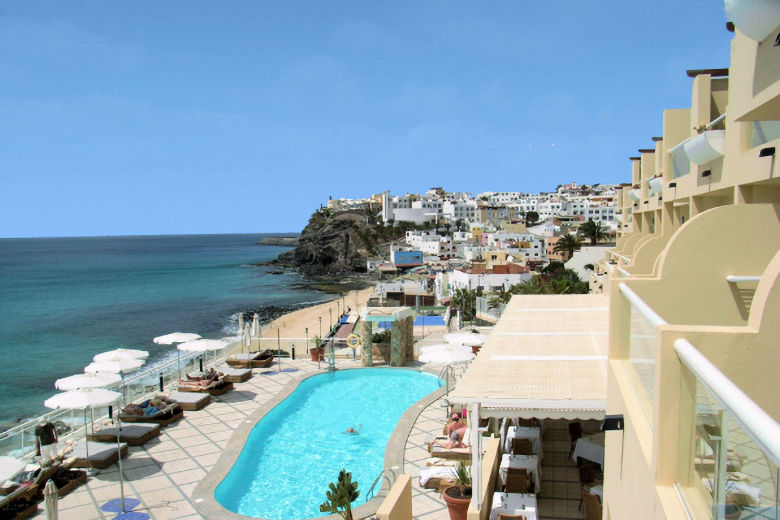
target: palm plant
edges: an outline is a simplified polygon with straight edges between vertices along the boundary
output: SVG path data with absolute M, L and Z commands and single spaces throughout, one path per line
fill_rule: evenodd
M 568 258 L 574 255 L 574 251 L 579 250 L 583 244 L 583 240 L 579 237 L 571 234 L 567 234 L 560 237 L 552 250 L 555 252 L 567 253 Z
M 320 512 L 333 513 L 337 513 L 345 520 L 352 520 L 351 503 L 357 499 L 360 493 L 358 490 L 358 483 L 351 480 L 352 475 L 343 468 L 339 474 L 337 484 L 331 483 L 329 485 L 330 491 L 326 492 L 327 501 L 320 505 Z
M 544 283 L 539 276 L 533 276 L 532 278 L 525 280 L 518 284 L 513 285 L 510 290 L 511 293 L 516 294 L 544 294 Z
M 476 303 L 477 291 L 475 290 L 463 288 L 459 288 L 454 291 L 451 298 L 453 305 L 461 311 L 463 320 L 468 320 L 473 319 Z
M 594 222 L 593 220 L 589 220 L 581 225 L 580 226 L 577 231 L 578 235 L 590 240 L 590 245 L 595 245 L 599 242 L 607 240 L 607 232 L 600 222 Z

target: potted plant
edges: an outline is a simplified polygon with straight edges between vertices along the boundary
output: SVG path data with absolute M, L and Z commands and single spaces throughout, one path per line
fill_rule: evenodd
M 309 351 L 311 357 L 311 361 L 314 362 L 322 361 L 324 358 L 324 349 L 322 345 L 321 346 L 321 341 L 320 337 L 315 335 L 313 338 L 314 345 Z
M 447 504 L 451 520 L 466 520 L 468 508 L 470 503 L 472 494 L 471 481 L 471 477 L 467 466 L 461 461 L 456 468 L 456 484 L 445 488 L 442 493 L 442 497 Z
M 359 497 L 358 483 L 351 480 L 352 475 L 343 468 L 339 474 L 337 483 L 329 483 L 329 489 L 326 493 L 327 500 L 320 507 L 320 512 L 338 514 L 345 520 L 353 520 L 351 508 L 351 503 Z

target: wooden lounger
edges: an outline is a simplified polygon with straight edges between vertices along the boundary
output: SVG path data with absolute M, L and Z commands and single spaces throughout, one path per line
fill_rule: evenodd
M 62 498 L 67 495 L 87 480 L 87 475 L 85 471 L 79 470 L 61 468 L 51 477 L 58 489 L 58 497 Z
M 81 441 L 75 445 L 72 455 L 75 459 L 70 467 L 78 467 L 104 469 L 117 461 L 120 456 L 124 458 L 128 453 L 128 448 L 127 443 L 121 443 L 118 449 L 116 442 L 112 443 L 107 443 L 88 441 L 89 457 L 87 461 L 87 447 L 84 441 Z
M 448 449 L 441 446 L 428 444 L 428 450 L 432 457 L 438 457 L 446 459 L 467 460 L 471 460 L 471 454 L 470 447 L 456 448 L 452 448 Z M 436 437 L 435 440 L 447 441 L 447 437 Z
M 205 386 L 196 381 L 192 381 L 180 380 L 178 385 L 177 390 L 181 392 L 206 392 L 213 396 L 218 396 L 233 390 L 234 387 L 232 382 L 221 380 L 214 381 Z
M 120 437 L 120 441 L 126 443 L 131 446 L 138 446 L 142 445 L 149 440 L 159 435 L 161 427 L 158 423 L 129 423 L 121 426 Z M 108 427 L 98 431 L 93 434 L 88 435 L 89 440 L 97 442 L 116 442 L 116 427 Z
M 24 484 L 8 495 L 0 500 L 0 518 L 6 519 L 21 520 L 29 517 L 37 512 L 40 492 L 38 485 L 34 484 Z
M 164 427 L 169 425 L 183 418 L 184 416 L 182 407 L 177 403 L 173 403 L 168 405 L 157 413 L 149 416 L 131 414 L 123 412 L 119 415 L 120 421 L 127 423 L 146 423 L 150 422 L 158 424 Z
M 234 383 L 238 383 L 246 381 L 252 377 L 251 369 L 246 368 L 223 367 L 225 366 L 215 369 L 219 372 L 223 374 L 223 380 Z
M 226 363 L 230 366 L 236 368 L 266 368 L 270 366 L 274 359 L 274 354 L 267 350 L 266 351 L 260 352 L 236 354 L 227 358 Z
M 190 411 L 195 411 L 201 409 L 210 403 L 211 399 L 211 395 L 207 393 L 178 391 L 171 391 L 168 397 L 180 405 L 183 410 Z

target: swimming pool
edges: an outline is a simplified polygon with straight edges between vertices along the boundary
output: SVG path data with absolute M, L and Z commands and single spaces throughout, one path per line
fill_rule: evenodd
M 415 318 L 413 326 L 417 327 L 424 326 L 444 326 L 445 324 L 443 316 L 434 315 L 428 316 L 420 315 Z M 378 328 L 385 329 L 391 329 L 391 322 L 378 322 Z
M 335 481 L 342 467 L 352 473 L 353 480 L 358 482 L 361 493 L 353 508 L 365 502 L 368 489 L 382 470 L 386 444 L 398 421 L 407 409 L 422 398 L 441 387 L 441 382 L 436 376 L 415 370 L 392 368 L 370 368 L 336 371 L 307 378 L 283 401 L 266 414 L 252 429 L 236 462 L 214 492 L 215 500 L 229 511 L 252 517 L 275 519 L 299 519 L 323 516 L 318 507 L 324 501 L 328 483 Z M 350 426 L 361 430 L 357 436 L 343 433 Z

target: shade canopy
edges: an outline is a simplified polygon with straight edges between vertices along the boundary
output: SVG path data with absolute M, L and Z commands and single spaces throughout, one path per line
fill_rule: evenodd
M 182 343 L 191 341 L 196 340 L 201 338 L 201 336 L 197 334 L 191 333 L 174 332 L 174 333 L 169 334 L 153 338 L 153 342 L 156 344 L 164 344 L 168 345 L 178 343 Z
M 487 339 L 487 336 L 479 333 L 459 332 L 461 333 L 455 333 L 447 334 L 443 337 L 445 341 L 451 344 L 458 344 L 468 346 L 478 346 L 484 344 Z
M 21 472 L 26 466 L 27 464 L 13 457 L 7 456 L 0 456 L 0 482 L 3 482 L 12 478 Z
M 96 361 L 88 365 L 84 370 L 86 372 L 106 372 L 120 374 L 128 373 L 137 370 L 145 363 L 143 361 L 131 358 L 125 358 L 108 361 Z
M 191 352 L 200 352 L 222 350 L 228 345 L 227 341 L 210 339 L 198 339 L 196 340 L 180 344 L 177 348 L 182 351 Z
M 433 345 L 425 346 L 420 348 L 420 354 L 427 354 L 435 352 L 447 351 L 452 352 L 461 352 L 471 354 L 472 350 L 471 348 L 460 344 L 437 344 Z
M 66 391 L 55 395 L 43 402 L 47 408 L 58 409 L 74 409 L 97 408 L 112 405 L 120 399 L 121 395 L 120 393 L 100 388 L 94 388 L 90 389 Z
M 93 357 L 93 361 L 107 361 L 126 358 L 145 360 L 148 358 L 149 354 L 147 351 L 131 349 L 118 348 L 113 350 L 98 354 Z
M 474 361 L 448 396 L 450 402 L 464 405 L 479 404 L 480 416 L 564 419 L 601 419 L 605 413 L 608 345 L 609 301 L 605 295 L 515 295 L 505 309 L 500 319 Z
M 95 373 L 90 372 L 88 373 L 77 374 L 68 377 L 59 379 L 55 381 L 55 388 L 62 391 L 90 388 L 110 387 L 121 383 L 121 376 L 114 373 L 103 372 Z

